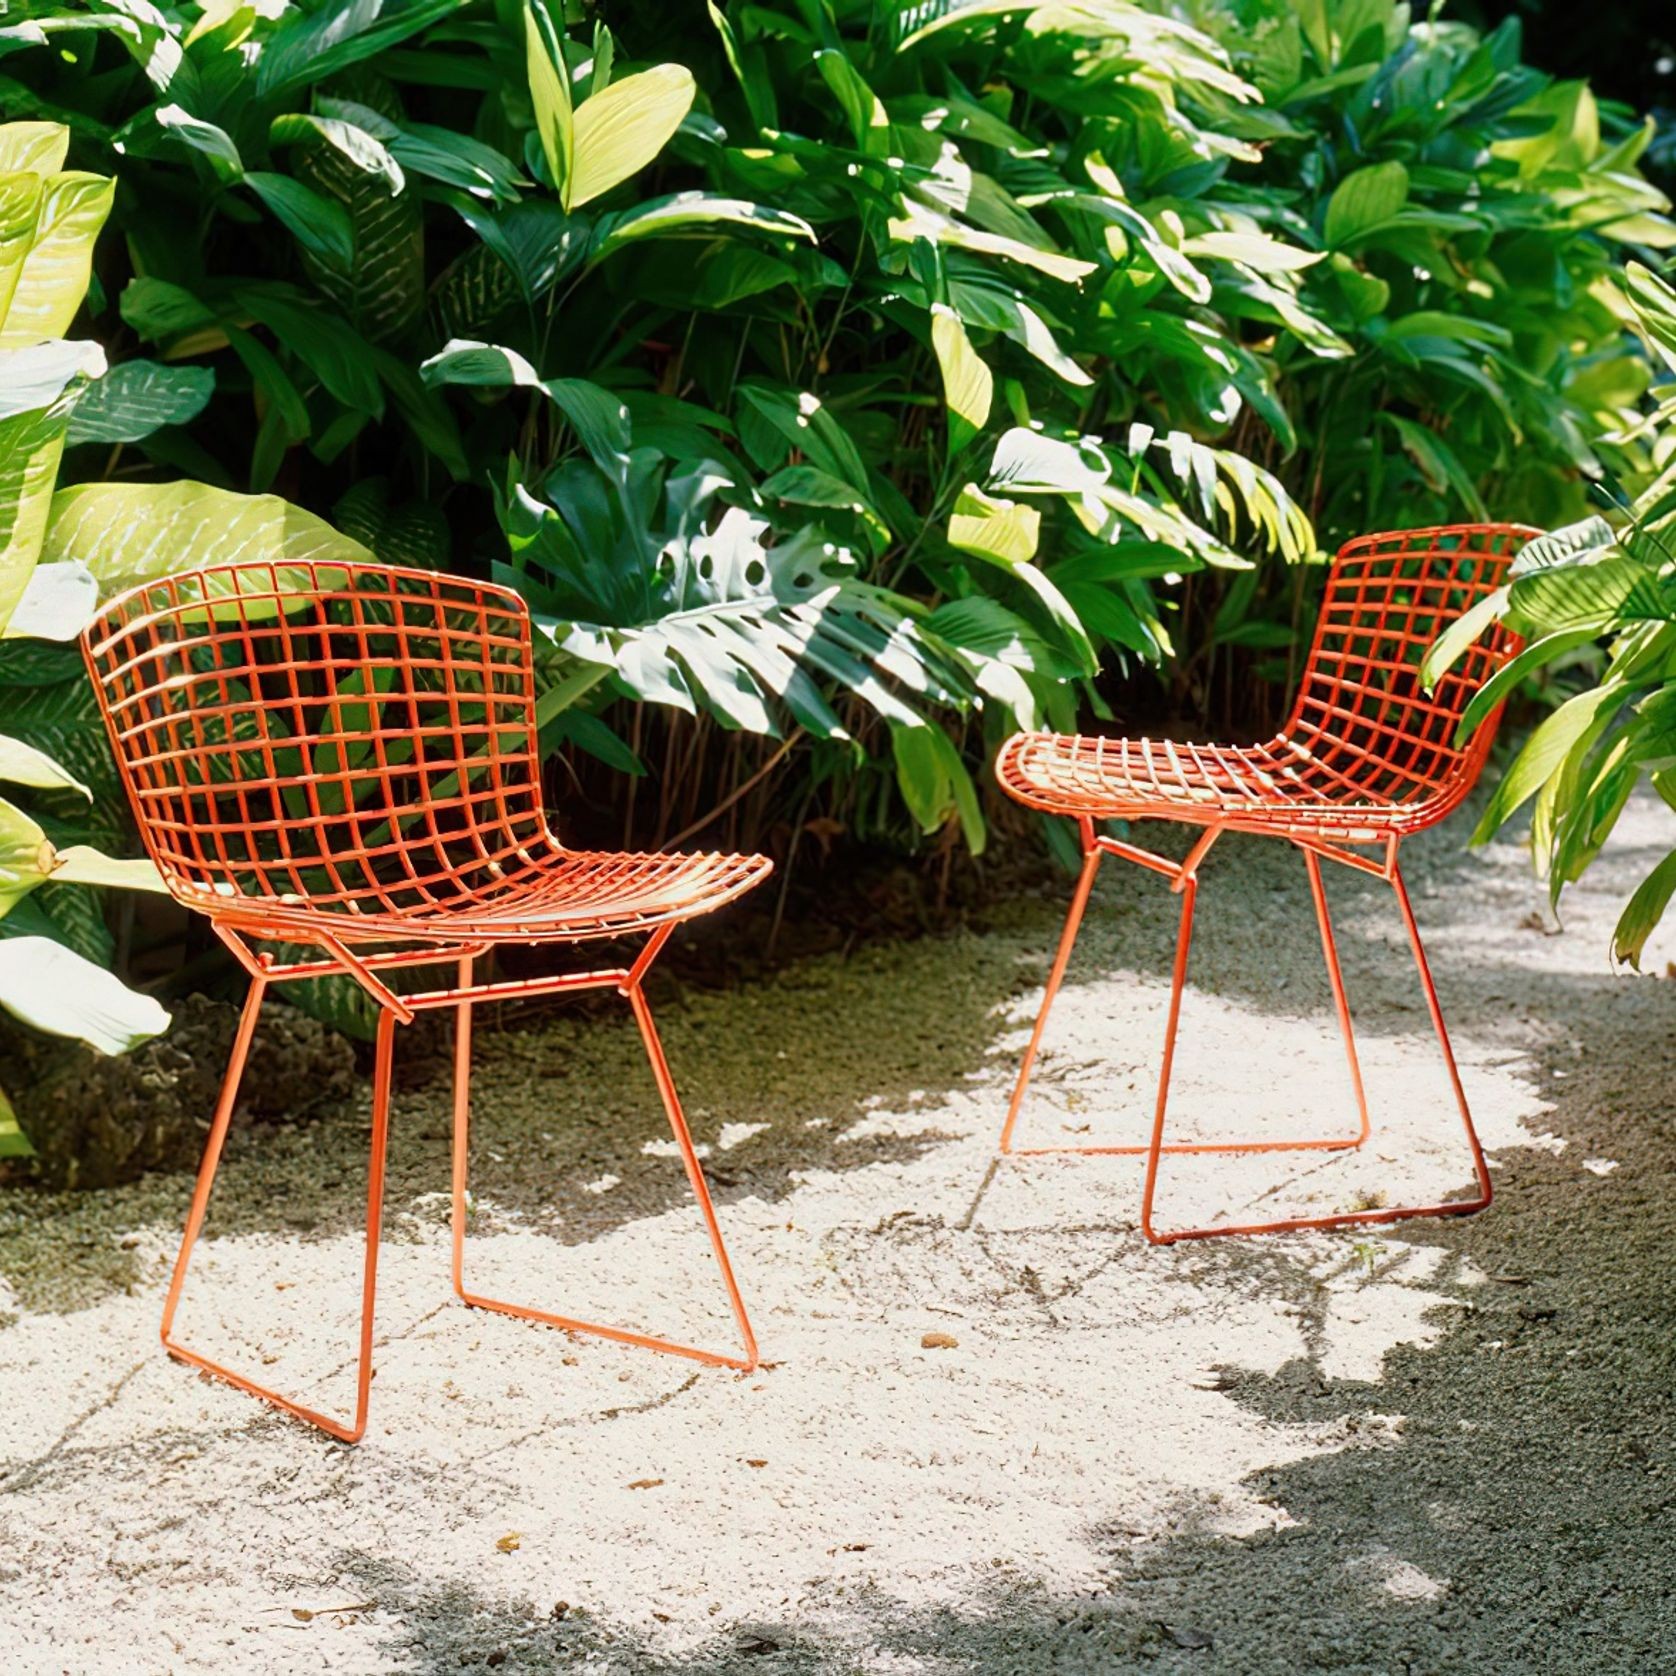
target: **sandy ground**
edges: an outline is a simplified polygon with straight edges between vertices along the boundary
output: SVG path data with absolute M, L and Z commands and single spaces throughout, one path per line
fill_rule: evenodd
M 1667 809 L 1638 803 L 1555 933 L 1517 847 L 1466 855 L 1460 823 L 1413 848 L 1409 877 L 1499 1191 L 1478 1219 L 1154 1250 L 1138 1234 L 1138 1160 L 993 1160 L 992 1146 L 1069 887 L 1058 878 L 967 934 L 814 960 L 733 995 L 653 991 L 767 1360 L 748 1377 L 465 1310 L 448 1290 L 446 1062 L 410 1063 L 395 1117 L 372 1427 L 350 1450 L 166 1359 L 155 1339 L 164 1282 L 190 1183 L 165 1176 L 105 1195 L 0 1197 L 0 1669 L 8 1673 L 585 1671 L 612 1672 L 1649 1672 L 1676 1668 L 1676 1300 L 1675 981 L 1612 975 L 1605 950 L 1616 907 L 1673 836 Z M 474 1130 L 481 1151 L 470 1277 L 480 1289 L 727 1346 L 730 1328 L 628 1019 L 580 1019 L 557 1008 L 541 1029 L 481 1028 Z M 1298 856 L 1236 838 L 1207 863 L 1176 1085 L 1183 1134 L 1339 1133 L 1352 1126 L 1348 1085 Z M 182 1319 L 183 1334 L 320 1405 L 348 1403 L 367 1113 L 242 1139 L 229 1161 Z M 1361 1154 L 1176 1161 L 1162 1215 L 1279 1214 L 1463 1191 L 1468 1165 L 1390 892 L 1374 880 L 1329 870 L 1377 1132 Z M 1020 1141 L 1139 1136 L 1150 1102 L 1175 904 L 1156 878 L 1113 864 L 1103 876 Z M 1646 964 L 1663 975 L 1676 943 L 1667 927 Z

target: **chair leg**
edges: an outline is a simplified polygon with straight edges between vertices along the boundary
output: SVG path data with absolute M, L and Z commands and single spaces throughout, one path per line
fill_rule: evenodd
M 1052 1005 L 1061 986 L 1095 879 L 1102 851 L 1090 848 L 1086 854 L 1033 1031 L 1025 1052 L 997 1148 L 1003 1155 L 1013 1151 L 1012 1138 Z
M 455 1292 L 467 1305 L 719 1366 L 749 1371 L 758 1366 L 758 1349 L 731 1266 L 704 1175 L 692 1143 L 677 1092 L 641 988 L 637 978 L 625 986 L 672 1131 L 704 1223 L 745 1351 L 743 1356 L 730 1356 L 680 1344 L 663 1338 L 496 1300 L 468 1291 L 463 1282 L 463 1257 L 469 1126 L 470 1005 L 462 1003 L 457 1010 L 454 1094 L 453 1192 L 453 1271 Z M 462 962 L 462 986 L 469 981 L 469 962 Z
M 1089 852 L 1072 903 L 1032 1036 L 1025 1053 L 1000 1140 L 999 1151 L 1017 1156 L 1151 1157 L 1154 1144 L 1066 1145 L 1015 1147 L 1012 1143 L 1025 1092 L 1045 1030 L 1048 1013 L 1059 990 L 1088 901 L 1101 851 Z M 1253 1141 L 1160 1143 L 1156 1150 L 1164 1155 L 1211 1155 L 1242 1153 L 1341 1150 L 1360 1146 L 1371 1130 L 1344 988 L 1316 858 L 1307 850 L 1318 921 L 1361 1118 L 1357 1136 Z M 1165 1061 L 1157 1111 L 1161 1113 L 1166 1102 L 1196 897 L 1196 874 L 1178 885 L 1183 902 L 1166 1036 Z
M 192 1254 L 210 1198 L 267 981 L 259 976 L 251 984 L 235 1037 L 231 1058 L 216 1110 L 164 1308 L 161 1337 L 169 1354 L 312 1424 L 341 1441 L 354 1444 L 364 1434 L 368 1410 L 377 1268 L 382 1214 L 395 1015 L 382 1011 L 377 1032 L 361 1317 L 358 1346 L 357 1396 L 353 1421 L 345 1423 L 242 1376 L 177 1342 L 171 1334 Z
M 1246 1235 L 1385 1224 L 1418 1217 L 1473 1214 L 1488 1207 L 1493 1197 L 1492 1181 L 1470 1111 L 1406 887 L 1393 854 L 1390 877 L 1406 927 L 1430 1015 L 1461 1116 L 1479 1189 L 1475 1197 L 1416 1206 L 1384 1207 L 1313 1217 L 1291 1218 L 1255 1224 L 1211 1226 L 1159 1232 L 1153 1225 L 1152 1211 L 1159 1155 L 1172 1149 L 1162 1146 L 1166 1087 L 1161 1087 L 1143 1195 L 1142 1228 L 1148 1240 L 1156 1244 L 1233 1235 Z M 1359 1097 L 1361 1084 L 1335 953 L 1327 957 Z M 1325 940 L 1331 936 L 1317 869 L 1311 856 L 1311 874 Z M 1184 962 L 1184 948 L 1178 951 L 1178 991 L 1172 1003 L 1171 1040 L 1173 1044 L 1175 1001 L 1179 999 L 1179 978 Z M 1167 1047 L 1164 1079 L 1167 1086 L 1169 1063 Z M 1367 1121 L 1365 1099 L 1363 1103 L 1364 1135 Z
M 1371 1122 L 1347 998 L 1318 858 L 1313 851 L 1303 848 L 1326 964 L 1346 1053 L 1349 1072 L 1359 1112 L 1359 1131 L 1353 1141 L 1338 1144 L 1360 1147 L 1371 1134 Z

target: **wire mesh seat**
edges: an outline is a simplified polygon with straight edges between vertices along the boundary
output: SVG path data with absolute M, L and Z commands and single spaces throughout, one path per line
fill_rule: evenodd
M 643 990 L 645 975 L 676 924 L 736 899 L 769 872 L 765 857 L 728 854 L 642 855 L 568 850 L 549 829 L 543 805 L 534 655 L 527 607 L 514 591 L 439 574 L 380 565 L 299 561 L 211 567 L 142 584 L 109 603 L 84 633 L 83 648 L 142 839 L 174 896 L 205 915 L 252 979 L 166 1304 L 162 1337 L 171 1353 L 353 1442 L 365 1428 L 394 1027 L 433 1007 L 456 1009 L 452 1267 L 456 1292 L 469 1304 L 738 1368 L 755 1366 L 756 1346 Z M 471 1007 L 478 1001 L 613 987 L 630 1002 L 744 1345 L 740 1358 L 477 1296 L 463 1284 Z M 204 1217 L 260 1005 L 268 985 L 336 973 L 356 981 L 380 1004 L 356 1415 L 346 1424 L 255 1383 L 177 1343 L 171 1332 L 191 1253 Z M 646 938 L 630 965 L 507 982 L 476 982 L 473 964 L 495 944 Z M 397 993 L 384 978 L 391 968 L 452 965 L 453 983 L 418 993 Z
M 1468 795 L 1488 756 L 1499 712 L 1460 749 L 1454 733 L 1475 692 L 1517 649 L 1517 641 L 1499 624 L 1479 639 L 1429 693 L 1419 677 L 1424 654 L 1447 627 L 1500 584 L 1515 552 L 1538 531 L 1517 525 L 1463 525 L 1372 535 L 1347 544 L 1331 568 L 1307 663 L 1288 719 L 1273 739 L 1252 747 L 1032 733 L 1015 736 L 999 753 L 996 772 L 1003 789 L 1023 805 L 1078 821 L 1085 861 L 1000 1140 L 1001 1152 L 1146 1155 L 1141 1226 L 1152 1241 L 1392 1221 L 1413 1215 L 1475 1212 L 1490 1203 L 1492 1189 L 1397 859 L 1401 839 L 1441 821 Z M 1232 830 L 1287 838 L 1303 853 L 1361 1121 L 1354 1137 L 1242 1143 L 1167 1143 L 1164 1139 L 1169 1085 L 1194 912 L 1198 868 L 1219 835 Z M 1344 1149 L 1362 1145 L 1372 1129 L 1320 870 L 1322 856 L 1382 878 L 1394 887 L 1467 1137 L 1479 1191 L 1469 1199 L 1249 1224 L 1158 1231 L 1152 1215 L 1162 1154 Z M 1031 1072 L 1103 855 L 1114 854 L 1168 876 L 1183 902 L 1151 1140 L 1144 1146 L 1014 1148 L 1014 1134 Z M 1181 863 L 1094 830 L 1107 820 L 1166 820 L 1202 829 Z

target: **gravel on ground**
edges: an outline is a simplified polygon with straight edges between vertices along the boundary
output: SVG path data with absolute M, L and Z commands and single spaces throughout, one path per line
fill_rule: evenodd
M 1620 903 L 1672 840 L 1670 812 L 1639 801 L 1556 925 L 1517 845 L 1467 852 L 1460 820 L 1410 847 L 1409 881 L 1498 1191 L 1478 1218 L 1151 1248 L 1138 1231 L 1139 1159 L 994 1158 L 994 1142 L 1069 891 L 1056 877 L 962 933 L 821 955 L 724 994 L 659 982 L 651 991 L 766 1359 L 746 1376 L 465 1309 L 449 1291 L 447 1057 L 407 1064 L 394 1114 L 371 1428 L 351 1450 L 164 1356 L 157 1321 L 190 1178 L 164 1173 L 96 1194 L 0 1193 L 0 1670 L 17 1676 L 291 1672 L 942 1673 L 1647 1672 L 1669 1668 L 1676 1639 L 1676 1289 L 1676 930 L 1665 927 L 1638 977 L 1610 970 L 1607 938 Z M 557 1007 L 537 1025 L 483 1017 L 477 1034 L 470 1283 L 481 1291 L 730 1348 L 730 1322 L 629 1020 Z M 184 1338 L 321 1407 L 350 1403 L 369 1113 L 360 1101 L 312 1125 L 237 1128 L 179 1323 Z M 1205 863 L 1172 1116 L 1183 1136 L 1332 1134 L 1354 1123 L 1302 862 L 1283 845 L 1228 838 Z M 1327 869 L 1376 1132 L 1360 1152 L 1168 1160 L 1161 1216 L 1280 1215 L 1461 1193 L 1471 1184 L 1459 1127 L 1390 890 L 1373 878 Z M 1022 1145 L 1140 1138 L 1150 1111 L 1177 902 L 1155 875 L 1107 867 L 1023 1118 Z

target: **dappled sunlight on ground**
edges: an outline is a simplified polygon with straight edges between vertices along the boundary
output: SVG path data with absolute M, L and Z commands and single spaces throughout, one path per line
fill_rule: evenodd
M 1647 1320 L 1657 1242 L 1624 1239 L 1653 1169 L 1670 1175 L 1668 1068 L 1633 1058 L 1653 1019 L 1676 1013 L 1676 985 L 1606 976 L 1601 954 L 1615 907 L 1669 816 L 1637 804 L 1624 847 L 1578 895 L 1563 938 L 1524 927 L 1540 896 L 1511 847 L 1463 858 L 1450 832 L 1415 859 L 1416 904 L 1502 1199 L 1478 1220 L 1153 1249 L 1137 1232 L 1141 1159 L 993 1158 L 993 1145 L 1058 923 L 1056 891 L 978 934 L 824 960 L 737 996 L 663 996 L 664 1037 L 707 1155 L 766 1365 L 742 1376 L 463 1309 L 449 1294 L 443 1087 L 398 1096 L 370 1432 L 349 1451 L 164 1358 L 155 1331 L 186 1180 L 152 1181 L 89 1204 L 17 1194 L 0 1232 L 0 1559 L 9 1671 L 441 1671 L 490 1660 L 509 1670 L 774 1671 L 1642 1669 L 1665 1607 L 1606 1600 L 1592 1571 L 1662 1499 L 1651 1373 L 1669 1355 L 1634 1334 L 1597 1365 L 1602 1293 Z M 483 1035 L 475 1133 L 483 1151 L 467 1276 L 474 1290 L 733 1348 L 731 1321 L 621 1020 Z M 1355 1114 L 1300 864 L 1233 842 L 1207 866 L 1172 1117 L 1187 1138 L 1353 1132 Z M 317 1405 L 351 1402 L 365 1113 L 234 1157 L 180 1317 L 182 1337 Z M 1330 879 L 1376 1133 L 1360 1153 L 1167 1160 L 1161 1217 L 1287 1214 L 1463 1192 L 1471 1182 L 1458 1122 L 1390 895 L 1373 881 Z M 1150 1116 L 1175 903 L 1155 880 L 1112 869 L 1103 881 L 1025 1113 L 1021 1144 L 1142 1139 Z M 1584 1632 L 1537 1550 L 1590 1591 L 1603 1627 L 1589 1663 L 1529 1651 Z M 1619 1440 L 1588 1480 L 1544 1490 L 1555 1461 L 1613 1427 Z M 1657 1578 L 1671 1545 L 1641 1534 L 1634 1564 Z M 1565 1513 L 1600 1535 L 1568 1561 Z

